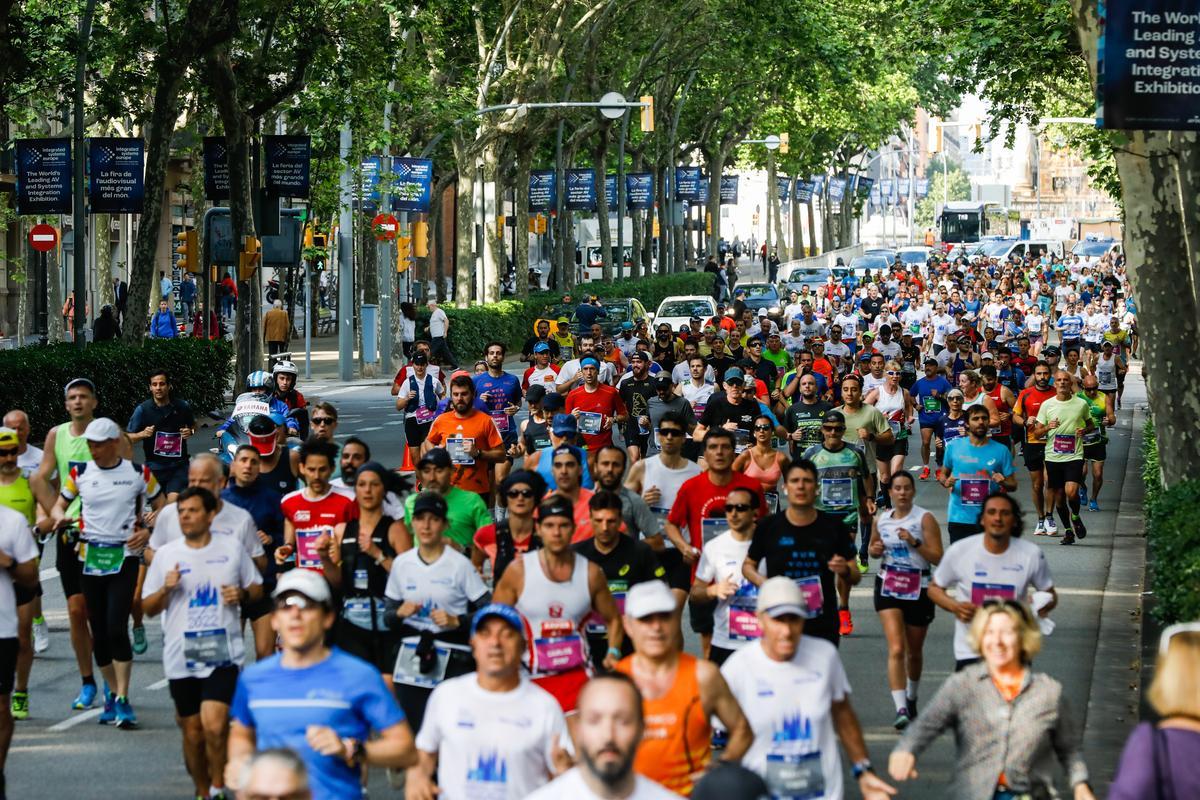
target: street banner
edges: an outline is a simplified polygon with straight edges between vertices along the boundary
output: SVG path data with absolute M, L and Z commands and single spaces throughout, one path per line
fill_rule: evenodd
M 898 180 L 898 188 L 900 197 L 906 200 L 909 194 L 910 188 L 910 181 L 906 177 Z
M 825 175 L 814 175 L 810 175 L 809 181 L 811 185 L 813 194 L 819 197 L 822 193 L 824 187 Z
M 310 193 L 310 176 L 311 138 L 307 135 L 298 135 L 276 136 L 263 136 L 264 152 L 264 187 L 267 191 L 283 197 L 308 198 Z
M 892 179 L 883 179 L 880 184 L 881 194 L 885 202 L 890 203 L 894 195 L 895 187 L 895 181 Z
M 229 175 L 228 158 L 225 137 L 221 136 L 208 136 L 203 138 L 203 157 L 205 188 L 206 199 L 212 202 L 229 199 Z
M 626 173 L 626 208 L 646 210 L 653 208 L 654 202 L 654 186 L 653 173 L 648 172 Z
M 420 212 L 429 212 L 431 203 L 433 160 L 410 157 L 397 157 L 392 160 L 394 178 L 391 202 L 393 211 Z
M 610 213 L 616 213 L 617 205 L 617 177 L 616 173 L 608 173 L 605 178 L 604 189 L 605 199 L 606 205 Z
M 929 183 L 928 179 L 918 179 L 916 182 L 916 195 L 921 198 L 928 196 L 929 187 Z
M 709 176 L 704 175 L 699 179 L 697 196 L 695 202 L 700 205 L 706 205 L 709 200 L 710 183 Z
M 1200 46 L 1200 12 L 1194 0 L 1107 0 L 1099 4 L 1099 22 L 1097 124 L 1101 128 L 1144 130 L 1200 130 Z
M 832 202 L 841 202 L 844 197 L 846 180 L 836 177 L 829 178 L 829 197 Z
M 796 202 L 799 204 L 807 204 L 811 203 L 813 196 L 813 187 L 810 182 L 796 179 Z
M 557 191 L 556 174 L 553 169 L 531 170 L 529 182 L 529 211 L 549 212 L 557 209 Z
M 144 196 L 144 141 L 139 138 L 121 138 L 93 137 L 88 139 L 88 187 L 89 213 L 142 213 Z
M 676 167 L 675 174 L 675 199 L 694 201 L 699 199 L 699 186 L 701 175 L 701 167 Z
M 566 169 L 566 183 L 565 206 L 568 211 L 596 211 L 596 199 L 595 170 L 587 168 Z
M 365 158 L 360 162 L 361 180 L 361 195 L 362 199 L 361 208 L 366 211 L 375 211 L 381 199 L 379 187 L 383 171 L 383 158 L 379 156 L 370 156 Z M 358 198 L 357 186 L 354 191 L 356 203 Z
M 777 175 L 777 192 L 781 203 L 788 204 L 790 196 L 791 177 Z
M 879 207 L 882 205 L 881 200 L 881 193 L 880 186 L 876 185 L 870 189 L 870 201 L 872 205 Z
M 738 201 L 739 176 L 735 175 L 722 175 L 720 186 L 720 204 L 725 205 L 736 205 Z
M 37 139 L 20 139 L 16 141 L 17 172 L 17 212 L 22 215 L 45 214 L 70 214 L 72 210 L 72 189 L 71 184 L 72 170 L 71 141 L 66 138 L 41 138 Z
M 860 198 L 865 199 L 872 195 L 874 188 L 874 178 L 863 175 L 858 175 L 855 190 Z

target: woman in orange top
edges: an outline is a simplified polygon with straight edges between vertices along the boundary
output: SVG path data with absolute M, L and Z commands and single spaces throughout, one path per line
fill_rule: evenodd
M 636 772 L 679 794 L 690 797 L 694 781 L 705 771 L 712 757 L 710 719 L 716 715 L 728 732 L 728 743 L 720 758 L 738 764 L 753 742 L 753 735 L 741 709 L 715 664 L 680 651 L 676 602 L 666 582 L 656 580 L 637 584 L 627 592 L 625 610 L 626 631 L 634 643 L 635 653 L 619 661 L 615 669 L 632 677 L 642 694 L 645 729 L 634 762 Z

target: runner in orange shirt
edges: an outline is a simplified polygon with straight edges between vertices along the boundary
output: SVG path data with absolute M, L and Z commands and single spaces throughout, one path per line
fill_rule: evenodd
M 433 447 L 446 447 L 455 466 L 451 481 L 454 486 L 479 494 L 487 501 L 490 497 L 492 485 L 492 464 L 506 458 L 503 440 L 492 418 L 474 407 L 475 391 L 471 376 L 460 374 L 450 380 L 450 408 L 433 421 L 427 439 Z

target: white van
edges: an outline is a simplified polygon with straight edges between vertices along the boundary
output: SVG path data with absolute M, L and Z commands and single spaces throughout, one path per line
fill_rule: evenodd
M 1117 256 L 1122 254 L 1122 245 L 1121 241 L 1111 237 L 1100 237 L 1089 235 L 1084 239 L 1075 244 L 1071 251 L 1072 255 L 1079 256 L 1081 260 L 1089 264 L 1094 264 L 1106 255 Z
M 982 242 L 972 255 L 998 259 L 1002 263 L 1014 258 L 1023 259 L 1028 255 L 1042 256 L 1047 254 L 1061 258 L 1065 252 L 1062 240 L 1046 239 L 1025 239 L 1006 238 Z

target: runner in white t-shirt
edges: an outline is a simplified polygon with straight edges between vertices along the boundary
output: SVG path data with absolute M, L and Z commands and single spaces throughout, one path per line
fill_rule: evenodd
M 9 709 L 15 680 L 18 645 L 17 605 L 14 583 L 21 585 L 29 596 L 38 585 L 38 551 L 27 520 L 23 514 L 5 506 L 0 506 L 0 703 L 5 712 L 0 717 L 0 780 L 13 733 L 14 721 Z
M 210 526 L 217 514 L 217 497 L 205 487 L 187 487 L 174 504 L 182 537 L 164 543 L 148 570 L 143 589 L 143 607 L 148 616 L 163 614 L 163 664 L 182 733 L 187 766 L 206 763 L 207 771 L 192 774 L 196 795 L 208 797 L 211 789 L 224 792 L 225 748 L 229 725 L 229 712 L 245 650 L 241 626 L 240 603 L 257 600 L 262 594 L 262 577 L 240 542 L 229 536 L 214 536 Z
M 1057 596 L 1049 568 L 1041 548 L 1020 538 L 1021 516 L 1020 507 L 1011 495 L 998 492 L 989 496 L 983 503 L 980 520 L 984 532 L 964 538 L 947 548 L 932 577 L 927 594 L 935 604 L 956 616 L 954 647 L 957 670 L 979 661 L 980 657 L 968 642 L 969 624 L 979 606 L 990 600 L 1027 602 L 1031 590 L 1050 593 L 1052 599 L 1038 611 L 1044 617 L 1057 605 Z
M 735 652 L 761 635 L 755 611 L 758 588 L 743 577 L 742 567 L 750 546 L 757 520 L 757 499 L 749 489 L 733 489 L 726 498 L 724 510 L 730 528 L 704 544 L 691 591 L 691 598 L 696 604 L 718 601 L 713 612 L 714 624 L 709 659 L 720 666 Z
M 435 778 L 437 795 L 442 800 L 475 800 L 481 798 L 504 800 L 524 798 L 545 784 L 570 761 L 562 746 L 569 747 L 564 716 L 555 698 L 521 674 L 521 656 L 525 646 L 522 618 L 510 605 L 490 604 L 477 611 L 471 623 L 471 645 L 477 671 L 442 682 L 430 696 L 416 741 L 419 764 L 408 773 L 408 796 L 424 797 L 433 795 Z

